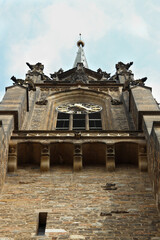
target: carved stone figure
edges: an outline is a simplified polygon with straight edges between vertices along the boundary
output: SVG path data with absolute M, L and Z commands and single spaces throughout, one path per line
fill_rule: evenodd
M 75 73 L 72 74 L 71 79 L 71 83 L 80 82 L 84 83 L 88 83 L 88 78 L 86 74 L 83 69 L 79 68 L 81 69 L 77 69 Z
M 16 77 L 12 76 L 11 79 L 14 83 L 14 85 L 21 85 L 21 87 L 24 83 L 24 80 L 22 79 L 17 79 Z
M 111 99 L 111 104 L 114 105 L 121 105 L 122 103 L 122 102 L 116 99 Z
M 103 72 L 101 68 L 99 68 L 98 70 L 97 68 L 97 73 L 102 74 Z
M 107 79 L 108 80 L 109 79 L 111 74 L 106 72 L 107 71 L 102 71 L 102 70 L 100 67 L 98 70 L 97 68 L 97 73 L 101 74 L 102 75 L 103 75 L 101 79 L 102 80 L 106 80 Z
M 36 102 L 37 105 L 47 105 L 48 101 L 49 100 L 43 99 L 41 100 Z
M 12 76 L 11 79 L 14 83 L 14 85 L 18 85 L 23 86 L 24 85 L 28 85 L 28 90 L 30 91 L 31 90 L 35 91 L 36 90 L 35 86 L 33 82 L 29 77 L 28 75 L 27 78 L 25 80 L 21 79 L 17 79 L 16 77 Z
M 147 77 L 143 77 L 145 78 L 138 79 L 131 82 L 132 87 L 133 86 L 138 85 L 139 86 L 143 86 L 146 84 L 144 83 L 147 79 Z
M 123 73 L 128 71 L 130 67 L 133 63 L 134 62 L 132 62 L 125 64 L 122 62 L 118 62 L 116 65 L 116 69 L 118 74 Z
M 129 90 L 130 86 L 145 86 L 145 83 L 144 83 L 147 79 L 147 77 L 144 77 L 144 78 L 136 80 L 130 78 L 129 80 L 125 82 L 123 90 Z
M 43 74 L 44 66 L 41 62 L 40 64 L 39 62 L 33 65 L 29 64 L 31 63 L 26 62 L 27 65 L 30 69 L 29 73 L 32 72 L 37 72 Z

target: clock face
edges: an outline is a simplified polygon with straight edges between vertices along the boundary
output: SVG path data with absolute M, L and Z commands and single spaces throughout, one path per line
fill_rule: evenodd
M 94 104 L 86 103 L 67 103 L 69 104 L 64 104 L 59 106 L 58 108 L 57 106 L 57 110 L 60 112 L 71 114 L 80 114 L 93 113 L 98 112 L 102 110 L 102 107 L 98 105 Z

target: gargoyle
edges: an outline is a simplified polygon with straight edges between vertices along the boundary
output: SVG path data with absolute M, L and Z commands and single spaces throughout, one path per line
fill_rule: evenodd
M 106 72 L 103 72 L 103 78 L 105 78 L 109 79 L 111 74 Z
M 135 80 L 134 79 L 131 83 L 132 86 L 138 85 L 139 86 L 144 86 L 145 84 L 144 83 L 147 79 L 147 77 L 143 77 L 145 78 Z
M 97 73 L 102 74 L 103 72 L 101 68 L 99 68 L 98 70 L 97 68 Z
M 22 79 L 17 79 L 16 77 L 12 76 L 11 79 L 14 83 L 14 85 L 21 85 L 21 87 L 24 83 L 24 80 Z
M 27 66 L 30 68 L 30 72 L 38 72 L 42 74 L 43 72 L 44 66 L 41 62 L 40 64 L 39 62 L 33 65 L 29 64 L 31 63 L 26 62 Z
M 65 71 L 61 68 L 56 72 L 53 73 L 55 74 L 50 74 L 50 75 L 53 80 L 57 80 L 58 79 L 58 75 L 64 72 Z
M 17 79 L 16 77 L 12 76 L 11 79 L 14 83 L 14 85 L 18 85 L 23 86 L 24 85 L 28 85 L 28 90 L 30 91 L 31 90 L 35 91 L 36 89 L 34 84 L 32 80 L 28 77 L 24 80 L 22 79 Z
M 122 62 L 118 62 L 116 65 L 116 69 L 118 73 L 127 72 L 130 67 L 133 63 L 134 62 L 132 62 L 125 64 Z

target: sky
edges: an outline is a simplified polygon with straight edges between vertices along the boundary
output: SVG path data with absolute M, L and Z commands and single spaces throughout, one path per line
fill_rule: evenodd
M 79 39 L 79 33 L 82 33 L 82 39 L 85 43 L 84 49 L 88 64 L 90 69 L 95 71 L 99 68 L 113 75 L 115 72 L 115 64 L 120 61 L 127 63 L 132 61 L 135 63 L 130 67 L 136 79 L 147 77 L 146 86 L 152 87 L 153 96 L 160 104 L 160 7 L 160 0 L 0 0 L 0 100 L 5 92 L 5 87 L 12 85 L 12 81 L 10 79 L 13 75 L 17 78 L 25 79 L 25 75 L 29 69 L 25 62 L 32 64 L 39 62 L 44 63 L 44 73 L 48 76 L 61 68 L 65 71 L 72 68 L 78 50 L 76 44 Z

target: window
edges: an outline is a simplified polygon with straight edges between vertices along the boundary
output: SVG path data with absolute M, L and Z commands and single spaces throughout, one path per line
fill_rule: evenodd
M 58 116 L 57 121 L 56 130 L 102 130 L 101 113 L 101 112 L 92 113 L 80 114 L 71 114 L 58 112 Z
M 93 113 L 89 114 L 89 129 L 92 130 L 102 130 L 101 116 L 100 112 L 96 112 L 98 113 Z
M 39 215 L 38 224 L 37 235 L 40 236 L 44 236 L 45 234 L 46 225 L 47 217 L 47 212 L 40 212 Z
M 73 114 L 73 130 L 85 130 L 86 129 L 85 122 L 85 114 Z
M 58 115 L 56 129 L 59 130 L 68 130 L 69 128 L 69 122 L 70 114 L 69 114 L 58 112 Z

